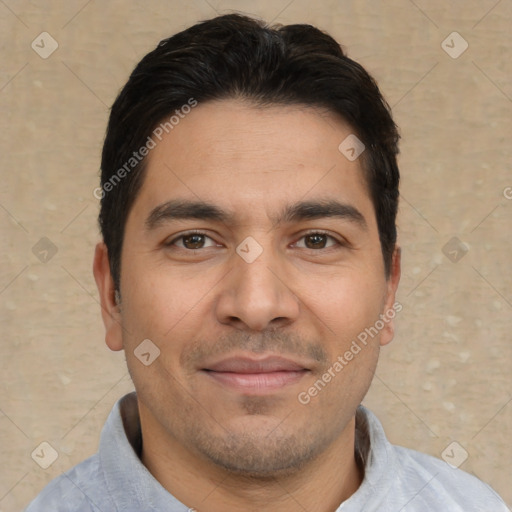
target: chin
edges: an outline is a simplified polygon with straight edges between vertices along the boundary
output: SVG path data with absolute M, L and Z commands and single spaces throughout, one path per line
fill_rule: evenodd
M 272 429 L 267 421 L 264 429 L 252 428 L 247 423 L 247 428 L 232 430 L 226 435 L 216 438 L 208 437 L 207 439 L 201 436 L 194 440 L 196 449 L 213 464 L 236 476 L 251 479 L 265 480 L 281 477 L 290 476 L 301 471 L 304 467 L 322 454 L 329 444 L 329 440 L 317 433 L 308 435 L 298 432 L 285 432 L 279 427 L 283 420 L 275 421 L 279 418 L 272 418 Z

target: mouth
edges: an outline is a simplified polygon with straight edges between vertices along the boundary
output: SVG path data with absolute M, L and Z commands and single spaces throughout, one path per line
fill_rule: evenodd
M 298 362 L 276 356 L 267 356 L 261 360 L 250 357 L 231 357 L 212 364 L 202 369 L 206 376 L 212 379 L 217 383 L 232 390 L 246 394 L 264 394 L 283 389 L 300 381 L 306 374 L 310 373 L 310 369 Z

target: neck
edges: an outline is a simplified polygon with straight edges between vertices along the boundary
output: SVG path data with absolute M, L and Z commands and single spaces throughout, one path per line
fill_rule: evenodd
M 303 467 L 292 473 L 264 478 L 242 476 L 231 473 L 185 448 L 159 426 L 147 411 L 139 404 L 143 439 L 142 462 L 165 489 L 181 502 L 199 512 L 229 512 L 243 510 L 263 510 L 270 512 L 286 512 L 307 510 L 311 512 L 331 512 L 335 510 L 359 488 L 363 478 L 363 470 L 359 468 L 354 455 L 355 431 L 355 417 L 351 420 L 338 438 L 318 457 Z

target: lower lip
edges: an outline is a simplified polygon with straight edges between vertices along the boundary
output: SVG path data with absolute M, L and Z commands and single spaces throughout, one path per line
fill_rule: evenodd
M 248 393 L 258 394 L 278 390 L 295 383 L 302 379 L 308 370 L 301 370 L 299 371 L 281 371 L 265 373 L 257 373 L 253 374 L 247 373 L 222 372 L 210 371 L 204 372 L 209 376 L 221 384 L 232 389 Z

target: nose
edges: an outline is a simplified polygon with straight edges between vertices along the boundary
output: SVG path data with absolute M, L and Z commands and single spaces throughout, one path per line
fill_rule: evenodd
M 216 305 L 216 313 L 218 321 L 223 324 L 230 324 L 238 329 L 260 331 L 271 328 L 284 327 L 292 323 L 298 318 L 300 306 L 299 300 L 290 287 L 288 280 L 284 263 L 274 256 L 270 249 L 265 249 L 257 259 L 249 263 L 236 253 L 233 256 L 233 267 L 220 284 L 221 288 Z

